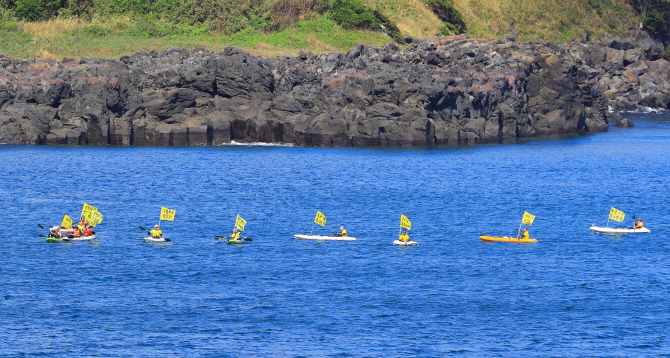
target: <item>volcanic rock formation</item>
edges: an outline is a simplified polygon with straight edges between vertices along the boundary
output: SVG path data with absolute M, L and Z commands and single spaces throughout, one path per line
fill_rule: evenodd
M 652 88 L 643 75 L 667 70 L 667 62 L 650 60 L 634 49 L 614 49 L 612 44 L 583 44 L 517 43 L 513 37 L 496 40 L 478 40 L 460 35 L 433 39 L 417 39 L 405 51 L 393 43 L 383 47 L 357 46 L 347 52 L 315 56 L 308 51 L 295 57 L 266 58 L 253 56 L 233 46 L 219 52 L 170 48 L 162 52 L 138 52 L 119 61 L 104 59 L 21 61 L 0 57 L 0 143 L 28 144 L 197 145 L 219 145 L 233 141 L 287 143 L 308 146 L 400 146 L 495 142 L 507 139 L 559 133 L 607 131 L 607 105 L 625 109 L 650 96 L 630 96 Z M 661 91 L 665 83 L 654 77 L 656 105 L 668 108 Z M 634 83 L 624 89 L 612 81 L 625 81 L 624 76 Z M 619 101 L 618 93 L 625 93 L 628 102 Z

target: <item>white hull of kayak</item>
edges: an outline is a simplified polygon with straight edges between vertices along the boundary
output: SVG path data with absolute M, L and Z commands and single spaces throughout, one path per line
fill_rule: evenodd
M 88 241 L 97 238 L 97 236 L 95 233 L 94 235 L 88 236 L 79 237 L 69 238 L 64 238 L 65 241 Z
M 171 241 L 164 238 L 162 237 L 160 238 L 146 237 L 143 239 L 147 242 L 164 242 Z
M 356 237 L 346 237 L 332 236 L 310 235 L 295 234 L 294 237 L 297 239 L 309 240 L 330 241 L 356 241 Z
M 405 242 L 398 240 L 396 240 L 392 242 L 394 245 L 403 246 L 418 246 L 418 243 L 414 241 L 409 241 Z
M 615 228 L 603 227 L 591 226 L 590 229 L 595 232 L 602 233 L 650 233 L 650 230 L 647 228 L 636 229 L 630 228 Z

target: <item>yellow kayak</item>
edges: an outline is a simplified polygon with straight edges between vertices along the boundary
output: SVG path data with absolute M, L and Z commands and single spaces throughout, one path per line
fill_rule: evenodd
M 537 242 L 537 240 L 532 238 L 527 239 L 523 239 L 523 238 L 519 239 L 511 237 L 497 237 L 483 236 L 479 236 L 482 241 L 492 242 L 496 241 L 503 242 L 526 243 L 531 242 Z

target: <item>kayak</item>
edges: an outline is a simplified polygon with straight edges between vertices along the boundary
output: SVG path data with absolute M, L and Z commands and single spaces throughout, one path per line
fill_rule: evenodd
M 598 227 L 594 225 L 590 227 L 591 230 L 598 233 L 650 233 L 650 230 L 647 228 L 636 229 L 632 228 L 619 228 L 599 227 Z
M 48 243 L 56 243 L 61 242 L 61 239 L 57 238 L 49 237 L 51 238 L 47 238 L 46 241 Z
M 244 239 L 228 239 L 227 242 L 229 244 L 242 244 L 244 243 Z
M 526 239 L 520 238 L 522 239 L 510 237 L 496 237 L 484 236 L 480 236 L 481 241 L 494 242 L 507 242 L 522 243 L 537 242 L 537 240 L 532 238 Z
M 69 238 L 64 237 L 63 240 L 68 241 L 86 241 L 91 240 L 97 238 L 97 236 L 95 233 L 94 235 L 88 236 L 77 237 Z
M 147 242 L 167 242 L 172 240 L 163 237 L 157 238 L 150 237 L 146 237 L 143 239 Z
M 356 238 L 352 237 L 329 236 L 313 235 L 308 235 L 296 234 L 293 236 L 297 239 L 309 240 L 330 241 L 356 241 Z
M 405 242 L 398 240 L 394 240 L 393 243 L 394 245 L 403 246 L 418 246 L 418 243 L 414 241 L 409 241 Z

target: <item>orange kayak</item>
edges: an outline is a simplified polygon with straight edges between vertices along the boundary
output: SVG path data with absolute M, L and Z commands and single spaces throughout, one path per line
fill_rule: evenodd
M 519 239 L 511 237 L 497 237 L 483 236 L 479 236 L 482 241 L 492 242 L 497 241 L 501 242 L 505 242 L 522 243 L 537 242 L 537 240 L 532 238 L 526 239 Z

